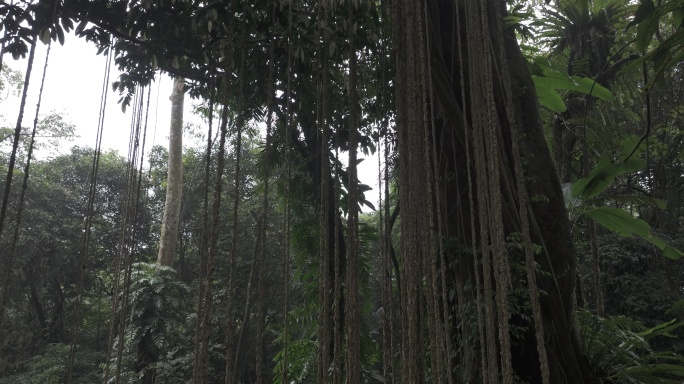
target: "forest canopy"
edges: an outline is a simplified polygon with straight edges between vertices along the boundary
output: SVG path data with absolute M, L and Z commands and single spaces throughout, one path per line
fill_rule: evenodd
M 489 2 L 473 0 L 377 1 L 235 0 L 32 0 L 0 4 L 0 94 L 15 92 L 21 100 L 15 127 L 0 127 L 0 187 L 0 383 L 367 383 L 678 383 L 683 376 L 684 270 L 683 260 L 684 167 L 684 0 L 571 0 Z M 119 92 L 122 107 L 133 112 L 127 156 L 101 149 L 106 109 L 102 105 L 95 148 L 73 147 L 69 153 L 36 160 L 41 131 L 68 137 L 75 129 L 56 113 L 31 115 L 25 101 L 29 83 L 44 81 L 46 63 L 35 62 L 37 45 L 61 44 L 71 38 L 86 39 L 121 73 L 105 83 Z M 145 148 L 152 86 L 163 73 L 174 78 L 169 147 Z M 183 103 L 186 95 L 195 100 L 202 126 L 184 124 Z M 378 174 L 376 189 L 359 181 L 359 168 L 370 167 Z M 28 65 L 21 73 L 7 69 L 6 62 L 24 57 Z M 183 129 L 201 141 L 182 144 Z

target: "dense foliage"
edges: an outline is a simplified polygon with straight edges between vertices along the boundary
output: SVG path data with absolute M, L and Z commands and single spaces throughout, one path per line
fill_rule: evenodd
M 684 219 L 684 128 L 683 1 L 565 0 L 480 5 L 472 1 L 379 2 L 363 1 L 194 1 L 42 0 L 0 4 L 0 99 L 21 96 L 23 76 L 2 66 L 2 59 L 33 58 L 35 45 L 83 37 L 111 56 L 121 73 L 112 86 L 121 93 L 120 103 L 141 116 L 147 88 L 160 72 L 184 79 L 206 125 L 184 128 L 198 140 L 184 146 L 181 216 L 173 268 L 155 265 L 166 187 L 168 151 L 154 146 L 145 158 L 77 147 L 64 154 L 28 159 L 34 145 L 28 124 L 0 127 L 0 188 L 4 189 L 0 241 L 0 383 L 79 383 L 296 382 L 677 383 L 684 375 L 684 266 L 682 262 Z M 66 117 L 53 112 L 36 119 L 43 154 L 60 145 L 75 130 Z M 378 189 L 362 184 L 357 170 L 365 166 L 377 173 Z M 142 134 L 138 121 L 130 137 Z

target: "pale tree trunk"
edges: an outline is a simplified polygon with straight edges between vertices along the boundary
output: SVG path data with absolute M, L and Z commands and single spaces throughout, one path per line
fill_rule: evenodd
M 168 164 L 168 171 L 166 196 L 157 264 L 161 266 L 173 266 L 177 241 L 180 218 L 182 191 L 182 141 L 183 119 L 184 87 L 184 79 L 179 77 L 174 79 L 173 90 L 170 99 L 172 104 L 170 130 Z

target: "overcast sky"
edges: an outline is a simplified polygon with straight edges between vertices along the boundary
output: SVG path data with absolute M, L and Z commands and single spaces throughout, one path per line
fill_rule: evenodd
M 76 137 L 74 141 L 65 144 L 61 152 L 65 153 L 73 145 L 94 147 L 95 143 L 106 58 L 104 55 L 96 55 L 95 46 L 70 34 L 63 45 L 53 42 L 50 54 L 40 110 L 40 114 L 44 115 L 53 110 L 60 112 L 76 127 Z M 118 103 L 119 95 L 111 89 L 111 83 L 119 75 L 114 67 L 110 75 L 110 84 L 108 89 L 102 148 L 117 150 L 123 156 L 127 156 L 131 118 L 130 107 L 123 113 Z M 156 134 L 153 139 L 148 139 L 146 149 L 151 148 L 151 144 L 168 146 L 168 130 L 170 114 L 170 97 L 172 81 L 164 76 L 152 85 L 150 109 L 148 124 L 148 138 L 151 138 L 156 128 Z M 37 47 L 22 126 L 30 127 L 34 117 L 47 46 L 39 43 Z M 0 104 L 3 121 L 3 126 L 15 127 L 19 108 L 19 97 L 11 97 Z M 16 61 L 7 55 L 2 60 L 14 69 L 26 72 L 27 59 Z M 186 98 L 186 118 L 191 119 L 191 103 Z

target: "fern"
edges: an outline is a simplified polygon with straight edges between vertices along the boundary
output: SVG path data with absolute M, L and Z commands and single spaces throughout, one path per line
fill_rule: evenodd
M 684 322 L 672 321 L 658 325 L 652 328 L 647 328 L 637 321 L 623 316 L 608 318 L 601 318 L 581 309 L 578 313 L 578 318 L 583 334 L 588 357 L 601 380 L 616 383 L 629 383 L 658 384 L 681 383 L 684 376 L 684 358 L 672 352 L 656 352 L 650 347 L 649 340 L 659 336 L 673 337 L 670 332 L 680 327 L 684 326 Z
M 175 271 L 168 267 L 161 267 L 153 263 L 137 263 L 132 266 L 129 301 L 130 319 L 126 324 L 124 345 L 120 347 L 116 341 L 113 349 L 124 348 L 124 360 L 121 367 L 125 377 L 124 382 L 137 382 L 147 369 L 156 369 L 161 366 L 168 368 L 169 363 L 166 358 L 185 359 L 178 356 L 178 350 L 171 347 L 175 345 L 181 345 L 188 315 L 182 310 L 180 298 L 189 294 L 189 287 L 176 279 Z M 156 357 L 150 364 L 142 368 L 136 366 L 141 347 L 144 352 Z M 116 364 L 116 352 L 109 364 Z M 158 378 L 166 373 L 158 371 Z

